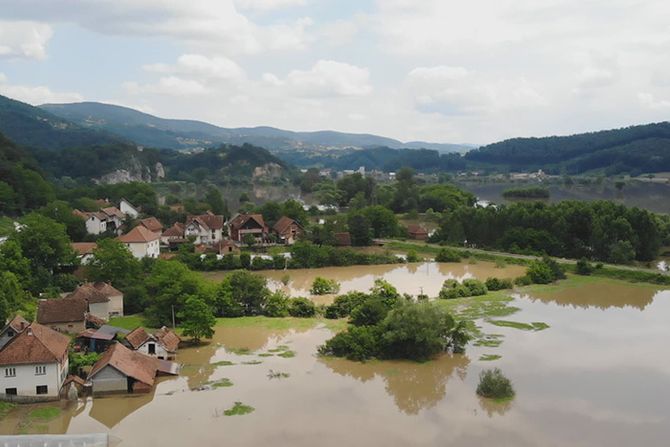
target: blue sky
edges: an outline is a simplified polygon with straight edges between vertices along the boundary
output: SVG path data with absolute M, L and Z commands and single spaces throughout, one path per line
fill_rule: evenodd
M 35 105 L 46 102 L 102 101 L 133 107 L 165 117 L 200 119 L 227 127 L 267 125 L 296 130 L 328 129 L 375 133 L 404 140 L 485 143 L 510 137 L 564 134 L 666 120 L 670 111 L 670 29 L 670 6 L 659 0 L 475 0 L 468 2 L 445 0 L 189 0 L 27 0 L 17 1 L 0 0 L 0 93 Z

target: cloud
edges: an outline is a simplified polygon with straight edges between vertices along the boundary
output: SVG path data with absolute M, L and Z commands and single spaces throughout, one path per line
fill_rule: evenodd
M 651 109 L 662 110 L 666 110 L 670 109 L 670 99 L 659 99 L 650 93 L 644 92 L 642 93 L 638 93 L 637 98 L 640 104 L 645 107 Z
M 36 59 L 40 60 L 46 58 L 46 50 L 47 44 L 53 33 L 51 27 L 47 24 L 28 21 L 0 21 L 0 58 L 21 58 Z
M 193 76 L 208 79 L 217 79 L 230 80 L 241 79 L 246 76 L 244 70 L 234 61 L 228 58 L 220 56 L 209 57 L 201 54 L 184 54 L 179 57 L 175 65 L 170 65 L 161 63 L 155 64 L 149 64 L 142 67 L 147 71 L 158 73 L 166 73 Z
M 306 0 L 235 0 L 235 4 L 242 9 L 247 9 L 261 11 L 267 11 L 280 9 L 299 6 L 303 6 L 306 4 Z
M 74 92 L 55 92 L 45 86 L 31 86 L 10 84 L 8 78 L 4 73 L 0 73 L 0 94 L 10 97 L 14 99 L 34 105 L 38 105 L 46 103 L 55 103 L 78 102 L 83 101 L 82 95 Z
M 170 96 L 184 96 L 203 95 L 209 90 L 201 83 L 195 80 L 189 79 L 185 79 L 175 76 L 161 77 L 156 83 L 147 83 L 143 84 L 131 81 L 123 84 L 124 89 L 129 93 L 133 95 L 140 95 L 145 93 Z
M 277 86 L 286 86 L 296 95 L 307 97 L 354 96 L 366 96 L 372 92 L 368 69 L 341 62 L 326 60 L 319 60 L 308 70 L 292 70 L 283 81 L 272 74 L 265 74 L 263 79 L 268 83 Z
M 103 0 L 92 2 L 85 0 L 23 0 L 19 2 L 0 0 L 0 8 L 4 4 L 3 14 L 18 18 L 28 18 L 54 23 L 73 23 L 97 33 L 127 36 L 161 36 L 173 38 L 193 46 L 204 47 L 232 54 L 253 54 L 270 50 L 301 50 L 307 43 L 306 29 L 312 22 L 304 17 L 288 22 L 280 22 L 263 25 L 256 24 L 238 11 L 234 0 Z M 258 4 L 271 2 L 251 1 Z M 284 3 L 290 0 L 280 0 Z

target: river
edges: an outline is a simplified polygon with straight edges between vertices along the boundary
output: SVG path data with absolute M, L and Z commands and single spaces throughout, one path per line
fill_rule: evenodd
M 590 278 L 574 278 L 555 286 L 526 288 L 515 292 L 511 304 L 520 310 L 505 319 L 521 322 L 544 322 L 550 327 L 540 331 L 527 331 L 478 322 L 484 331 L 504 336 L 499 347 L 469 345 L 464 355 L 446 355 L 426 363 L 376 361 L 365 363 L 316 357 L 316 348 L 333 334 L 322 322 L 313 327 L 287 328 L 272 324 L 248 326 L 229 321 L 218 327 L 211 344 L 179 350 L 178 360 L 184 364 L 181 377 L 163 378 L 151 395 L 88 398 L 73 405 L 62 403 L 63 414 L 50 422 L 25 426 L 19 425 L 33 407 L 25 406 L 13 411 L 0 422 L 0 433 L 31 432 L 80 433 L 109 431 L 114 446 L 340 446 L 344 445 L 429 446 L 481 446 L 486 444 L 509 446 L 665 446 L 670 436 L 670 412 L 667 407 L 670 385 L 670 358 L 666 355 L 670 338 L 670 292 L 650 286 Z M 416 294 L 419 286 L 432 293 L 450 273 L 459 278 L 467 273 L 482 278 L 493 272 L 500 276 L 517 276 L 516 265 L 501 270 L 486 264 L 426 264 L 414 266 L 379 266 L 350 268 L 335 276 L 332 269 L 290 272 L 289 291 L 302 295 L 315 275 L 340 278 L 343 290 L 366 289 L 376 277 L 384 277 L 401 290 Z M 497 365 L 513 380 L 517 395 L 511 403 L 497 404 L 479 398 L 475 393 L 479 372 Z M 251 414 L 226 417 L 223 412 L 238 401 L 256 408 Z M 211 387 L 226 377 L 233 386 Z M 495 361 L 484 361 L 483 355 L 502 356 Z M 289 375 L 271 379 L 270 371 Z

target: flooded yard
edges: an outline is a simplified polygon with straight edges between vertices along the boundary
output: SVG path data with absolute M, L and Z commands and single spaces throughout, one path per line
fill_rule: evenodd
M 573 278 L 554 286 L 536 286 L 516 291 L 508 305 L 519 309 L 511 315 L 478 320 L 483 332 L 499 335 L 500 346 L 469 345 L 464 355 L 445 355 L 431 362 L 375 361 L 364 363 L 316 357 L 316 348 L 332 335 L 337 323 L 326 320 L 283 320 L 253 319 L 221 320 L 211 344 L 180 350 L 178 360 L 184 366 L 180 377 L 162 379 L 151 395 L 87 398 L 74 405 L 62 404 L 62 412 L 52 420 L 26 425 L 21 422 L 35 406 L 19 406 L 0 421 L 0 433 L 36 432 L 71 433 L 110 432 L 112 445 L 127 446 L 339 446 L 343 445 L 436 446 L 475 446 L 490 445 L 519 446 L 665 446 L 670 435 L 670 411 L 666 410 L 670 383 L 670 358 L 665 355 L 670 334 L 670 293 L 653 287 L 594 278 Z M 428 264 L 417 265 L 360 267 L 307 272 L 291 271 L 290 292 L 305 295 L 314 275 L 339 279 L 343 290 L 368 289 L 375 277 L 383 277 L 403 292 L 416 293 L 419 286 L 432 295 L 444 276 L 519 276 L 515 266 L 500 270 L 483 263 L 472 265 Z M 514 401 L 499 405 L 475 395 L 480 370 L 498 365 L 513 382 L 517 393 Z M 520 323 L 544 322 L 549 328 L 529 331 L 494 324 L 502 319 Z M 237 401 L 254 408 L 250 413 L 237 416 L 224 415 Z M 266 272 L 271 278 L 284 272 Z

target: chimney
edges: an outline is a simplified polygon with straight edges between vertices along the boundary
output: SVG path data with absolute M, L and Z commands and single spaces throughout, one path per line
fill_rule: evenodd
M 33 331 L 31 327 L 28 327 L 26 330 L 26 332 L 28 336 L 32 336 L 33 335 Z
M 20 322 L 20 331 L 22 332 L 25 328 L 26 325 L 25 322 L 21 321 L 23 322 Z

